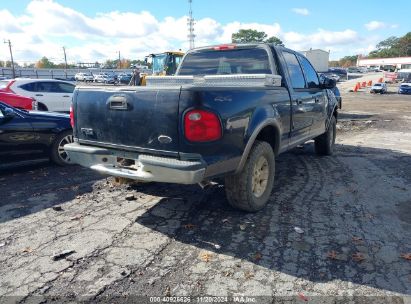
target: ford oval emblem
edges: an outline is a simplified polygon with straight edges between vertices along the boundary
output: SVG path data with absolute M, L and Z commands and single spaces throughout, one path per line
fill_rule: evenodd
M 168 144 L 172 142 L 172 138 L 168 136 L 164 135 L 160 135 L 159 137 L 158 135 L 158 140 L 159 142 L 164 144 Z

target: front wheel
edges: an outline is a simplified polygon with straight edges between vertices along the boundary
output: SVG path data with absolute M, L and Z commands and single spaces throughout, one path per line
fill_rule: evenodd
M 265 207 L 270 196 L 273 187 L 275 171 L 275 157 L 271 146 L 266 142 L 256 141 L 241 172 L 234 175 L 228 176 L 225 179 L 225 188 L 227 200 L 232 207 L 245 211 L 252 212 L 258 211 Z
M 320 155 L 332 155 L 334 151 L 335 142 L 336 134 L 336 120 L 335 116 L 332 116 L 327 131 L 323 134 L 315 138 L 315 152 Z
M 52 145 L 50 155 L 51 160 L 58 165 L 63 166 L 72 164 L 72 163 L 68 155 L 64 149 L 64 145 L 68 144 L 73 142 L 73 134 L 72 130 L 67 130 L 57 135 Z

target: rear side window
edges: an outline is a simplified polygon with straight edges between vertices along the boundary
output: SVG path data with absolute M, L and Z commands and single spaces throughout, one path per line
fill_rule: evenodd
M 222 50 L 203 50 L 187 54 L 183 62 L 179 71 L 179 75 L 216 75 L 239 74 L 272 74 L 267 51 L 261 48 L 246 48 L 242 49 Z
M 291 80 L 291 83 L 294 89 L 304 89 L 305 87 L 305 81 L 303 73 L 300 65 L 295 55 L 291 53 L 285 51 L 283 54 Z
M 37 91 L 36 86 L 37 88 L 36 83 L 28 83 L 21 85 L 20 88 L 27 91 L 31 92 L 35 92 Z
M 75 86 L 67 83 L 56 83 L 58 88 L 59 92 L 64 93 L 73 93 Z
M 305 76 L 306 76 L 307 87 L 310 88 L 319 88 L 319 81 L 318 76 L 316 72 L 309 61 L 304 57 L 302 56 L 298 56 L 301 64 L 303 68 Z

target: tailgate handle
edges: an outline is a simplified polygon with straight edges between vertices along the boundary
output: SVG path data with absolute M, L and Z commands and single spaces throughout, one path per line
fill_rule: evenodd
M 127 99 L 125 95 L 113 95 L 108 99 L 107 103 L 110 109 L 117 110 L 128 110 L 128 104 Z

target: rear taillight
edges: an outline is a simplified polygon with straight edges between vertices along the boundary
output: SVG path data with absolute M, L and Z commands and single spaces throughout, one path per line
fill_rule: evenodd
M 73 107 L 71 104 L 70 109 L 70 123 L 72 127 L 73 129 L 74 127 L 74 114 Z
M 192 142 L 205 142 L 212 141 L 220 139 L 222 135 L 221 124 L 219 119 L 217 115 L 211 112 L 203 110 L 191 110 L 185 114 L 184 119 L 184 130 L 186 139 Z

